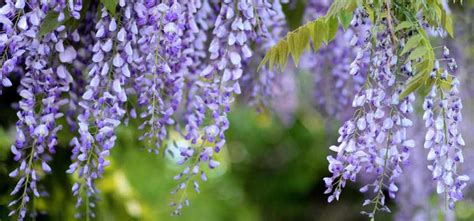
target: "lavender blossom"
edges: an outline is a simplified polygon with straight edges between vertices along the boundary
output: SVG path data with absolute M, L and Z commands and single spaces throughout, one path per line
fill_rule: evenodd
M 109 15 L 105 8 L 101 10 L 102 15 L 95 27 L 95 43 L 92 48 L 93 54 L 87 80 L 88 84 L 79 104 L 83 111 L 77 116 L 80 136 L 72 139 L 71 143 L 73 147 L 73 162 L 67 172 L 72 173 L 77 172 L 79 179 L 74 183 L 73 193 L 77 198 L 77 207 L 84 206 L 86 211 L 84 215 L 94 217 L 95 213 L 92 210 L 97 191 L 93 181 L 102 176 L 104 169 L 109 163 L 107 158 L 115 144 L 115 130 L 120 124 L 125 112 L 123 106 L 127 99 L 125 86 L 130 76 L 129 66 L 133 63 L 133 52 L 131 48 L 134 38 L 137 33 L 136 22 L 133 16 L 132 4 L 121 3 L 121 7 L 124 13 L 123 21 Z M 79 212 L 76 216 L 82 216 Z
M 425 125 L 428 129 L 425 138 L 424 147 L 430 150 L 429 151 L 427 159 L 434 162 L 427 167 L 432 173 L 433 178 L 436 182 L 436 192 L 439 194 L 445 194 L 449 208 L 454 208 L 454 203 L 459 200 L 463 199 L 462 189 L 466 187 L 466 183 L 469 179 L 467 175 L 458 174 L 457 169 L 457 164 L 464 162 L 461 147 L 465 145 L 464 139 L 458 130 L 458 126 L 459 122 L 462 118 L 460 112 L 462 108 L 462 104 L 458 94 L 459 80 L 453 79 L 452 88 L 447 97 L 443 91 L 434 87 L 425 99 L 423 106 L 424 112 L 423 118 L 425 121 Z M 441 99 L 437 104 L 435 100 L 436 93 L 441 93 Z M 438 105 L 440 109 L 436 110 L 436 104 Z
M 10 177 L 21 177 L 11 194 L 20 196 L 8 204 L 12 209 L 9 215 L 17 214 L 19 220 L 23 220 L 26 216 L 28 204 L 33 201 L 33 197 L 40 197 L 42 192 L 38 188 L 38 181 L 42 178 L 44 173 L 48 174 L 52 170 L 48 163 L 51 159 L 50 155 L 55 153 L 55 147 L 57 143 L 57 132 L 62 129 L 62 125 L 57 125 L 56 120 L 64 115 L 60 111 L 60 107 L 67 103 L 67 99 L 61 99 L 62 93 L 69 92 L 72 77 L 64 65 L 76 56 L 76 50 L 70 45 L 63 51 L 58 51 L 60 60 L 54 65 L 48 64 L 51 53 L 55 45 L 62 44 L 63 39 L 67 38 L 68 34 L 63 26 L 58 27 L 55 31 L 40 39 L 36 37 L 42 20 L 49 9 L 39 3 L 32 3 L 27 6 L 31 9 L 23 14 L 19 14 L 18 23 L 12 32 L 12 39 L 9 43 L 9 54 L 14 57 L 10 61 L 19 60 L 18 56 L 24 54 L 25 72 L 20 81 L 19 93 L 22 99 L 19 103 L 18 120 L 16 124 L 17 134 L 15 143 L 11 146 L 11 150 L 14 155 L 14 159 L 19 162 L 20 166 L 10 173 Z M 22 1 L 17 1 L 14 6 L 18 11 L 10 11 L 10 13 L 19 13 L 25 6 Z M 8 2 L 3 9 L 13 8 L 13 2 Z M 5 70 L 10 68 L 4 66 Z
M 364 206 L 373 205 L 372 210 L 364 213 L 373 218 L 377 211 L 390 211 L 386 205 L 386 196 L 382 189 L 387 189 L 390 198 L 395 198 L 398 188 L 395 180 L 402 174 L 402 166 L 407 163 L 411 148 L 415 145 L 414 140 L 408 138 L 406 129 L 414 125 L 408 116 L 413 110 L 412 104 L 415 98 L 413 94 L 401 100 L 400 98 L 403 88 L 395 84 L 395 73 L 397 60 L 388 30 L 378 32 L 374 53 L 364 87 L 354 98 L 352 105 L 357 108 L 355 116 L 344 124 L 339 131 L 340 135 L 338 139 L 339 145 L 329 148 L 337 153 L 336 158 L 328 156 L 329 170 L 333 175 L 324 179 L 327 189 L 325 193 L 330 194 L 328 202 L 339 199 L 342 189 L 348 180 L 355 182 L 357 176 L 362 170 L 366 173 L 375 176 L 373 183 L 366 185 L 359 190 L 362 192 L 373 191 L 375 197 L 364 201 Z M 381 25 L 387 26 L 386 21 L 381 21 Z
M 185 14 L 183 6 L 177 2 L 169 5 L 163 4 L 156 5 L 147 11 L 144 5 L 140 6 L 142 18 L 140 17 L 141 22 L 140 27 L 142 32 L 147 35 L 138 41 L 142 46 L 141 50 L 144 67 L 145 74 L 137 77 L 139 84 L 137 88 L 139 95 L 138 103 L 146 109 L 139 116 L 146 119 L 140 128 L 149 130 L 139 139 L 145 139 L 150 146 L 149 148 L 157 153 L 163 142 L 167 137 L 168 126 L 175 124 L 174 113 L 177 110 L 182 98 L 184 82 L 183 71 L 181 66 L 184 61 L 183 52 L 183 44 L 182 39 L 184 34 L 185 20 Z M 157 14 L 153 14 L 155 10 L 159 10 Z M 154 24 L 157 26 L 150 26 L 147 24 Z M 146 68 L 151 66 L 151 70 Z

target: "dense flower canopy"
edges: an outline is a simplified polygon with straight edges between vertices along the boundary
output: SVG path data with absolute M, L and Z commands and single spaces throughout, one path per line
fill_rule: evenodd
M 372 182 L 362 187 L 361 192 L 373 191 L 363 205 L 373 205 L 367 214 L 372 218 L 378 210 L 389 211 L 385 203 L 385 189 L 393 199 L 398 191 L 397 179 L 403 172 L 415 143 L 408 129 L 414 125 L 416 98 L 424 101 L 422 105 L 426 132 L 424 147 L 429 150 L 428 159 L 433 162 L 429 167 L 438 193 L 445 195 L 450 208 L 463 197 L 462 191 L 469 177 L 458 172 L 457 166 L 464 161 L 461 148 L 465 143 L 458 129 L 462 106 L 459 94 L 459 82 L 454 75 L 457 65 L 446 47 L 441 53 L 444 58 L 438 59 L 426 32 L 442 36 L 452 32 L 452 24 L 446 21 L 450 18 L 442 4 L 422 5 L 405 1 L 394 3 L 387 1 L 309 1 L 304 17 L 307 24 L 289 33 L 281 3 L 288 2 L 276 0 L 170 0 L 166 1 L 144 0 L 120 0 L 18 1 L 7 0 L 0 10 L 0 50 L 2 62 L 0 92 L 6 87 L 16 86 L 21 99 L 17 106 L 16 140 L 10 148 L 19 167 L 9 174 L 19 181 L 11 194 L 17 197 L 10 203 L 11 215 L 25 220 L 33 197 L 42 197 L 41 179 L 53 169 L 48 164 L 54 156 L 60 130 L 71 130 L 75 136 L 70 140 L 72 163 L 66 172 L 75 176 L 72 192 L 77 199 L 78 217 L 95 217 L 94 209 L 99 191 L 95 184 L 109 164 L 108 158 L 115 145 L 117 128 L 133 120 L 139 121 L 140 139 L 146 144 L 143 148 L 155 154 L 164 154 L 172 130 L 180 134 L 189 144 L 176 146 L 182 172 L 173 177 L 179 185 L 171 192 L 178 197 L 170 204 L 177 216 L 190 203 L 185 193 L 189 187 L 199 192 L 200 181 L 207 181 L 206 171 L 220 166 L 216 156 L 226 144 L 225 132 L 230 127 L 228 117 L 233 102 L 240 93 L 254 106 L 281 109 L 273 100 L 278 95 L 279 85 L 287 95 L 293 93 L 291 67 L 286 67 L 288 56 L 292 55 L 294 63 L 306 71 L 313 72 L 314 82 L 315 107 L 325 115 L 344 122 L 339 130 L 339 144 L 329 148 L 337 153 L 328 157 L 330 176 L 324 179 L 330 202 L 338 199 L 347 181 L 354 181 L 361 172 L 371 177 Z M 319 54 L 301 54 L 311 48 Z M 329 75 L 320 74 L 332 67 Z M 272 69 L 278 64 L 282 70 Z

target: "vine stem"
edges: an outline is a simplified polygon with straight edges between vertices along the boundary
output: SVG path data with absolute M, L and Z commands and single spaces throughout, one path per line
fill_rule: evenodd
M 383 194 L 383 184 L 385 179 L 386 173 L 386 172 L 388 168 L 388 158 L 392 133 L 392 129 L 391 128 L 388 132 L 387 142 L 384 159 L 383 172 L 382 176 L 378 183 L 378 189 L 376 197 L 374 198 L 374 202 L 375 204 L 372 213 L 371 221 L 375 221 L 375 213 L 379 210 L 380 200 Z
M 389 30 L 391 34 L 392 40 L 394 43 L 399 41 L 395 35 L 394 30 L 392 17 L 391 13 L 391 9 L 390 4 L 391 6 L 390 0 L 386 0 L 385 3 L 386 3 L 387 11 L 387 17 Z
M 28 162 L 27 169 L 24 170 L 27 171 L 31 171 L 28 173 L 26 173 L 26 176 L 23 189 L 23 192 L 21 196 L 21 203 L 17 209 L 19 213 L 18 215 L 20 216 L 21 212 L 22 209 L 27 206 L 25 201 L 25 197 L 27 196 L 28 187 L 30 182 L 30 178 L 33 167 L 33 161 L 35 150 L 36 140 L 34 140 L 33 144 L 32 144 L 30 153 L 28 156 Z M 34 199 L 34 197 L 30 197 L 32 198 L 33 201 Z

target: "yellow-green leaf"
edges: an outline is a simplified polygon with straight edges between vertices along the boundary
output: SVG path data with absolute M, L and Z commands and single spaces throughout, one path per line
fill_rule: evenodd
M 118 4 L 118 0 L 100 0 L 101 2 L 107 10 L 108 11 L 110 15 L 114 16 L 116 12 L 116 9 Z
M 451 84 L 453 79 L 452 75 L 448 74 L 447 78 L 445 79 L 441 79 L 441 74 L 446 70 L 442 68 L 440 68 L 437 73 L 437 75 L 436 84 L 440 87 L 446 90 L 450 90 L 451 88 Z
M 298 48 L 301 52 L 302 53 L 309 43 L 310 33 L 309 27 L 308 26 L 304 26 L 300 29 L 299 33 L 299 37 Z
M 373 9 L 367 5 L 366 6 L 368 7 L 365 7 L 369 16 L 370 21 L 373 23 L 375 23 L 375 13 Z
M 453 23 L 452 18 L 451 16 L 447 14 L 447 12 L 443 9 L 439 9 L 442 11 L 441 24 L 442 24 L 444 28 L 448 33 L 451 37 L 454 37 Z
M 428 59 L 424 59 L 423 61 L 415 64 L 415 65 L 417 72 L 421 72 L 419 71 L 427 69 L 432 69 L 432 67 L 430 67 L 430 61 L 429 63 Z
M 272 47 L 271 49 L 269 49 L 262 60 L 259 64 L 257 68 L 257 72 L 261 70 L 261 68 L 263 68 L 269 60 L 271 56 L 271 53 L 274 51 Z
M 438 80 L 437 83 L 440 87 L 446 90 L 451 90 L 451 86 L 452 87 L 450 82 L 446 80 Z
M 269 70 L 273 70 L 274 67 L 276 62 L 278 61 L 278 56 L 279 56 L 278 52 L 278 48 L 276 47 L 274 48 L 272 48 L 272 53 L 270 54 L 269 63 Z
M 282 71 L 285 69 L 288 59 L 288 46 L 287 41 L 283 40 L 279 42 L 277 46 L 277 51 L 279 55 L 279 64 Z
M 291 32 L 289 33 L 288 33 L 287 37 L 288 41 L 289 51 L 293 58 L 294 59 L 295 59 L 296 49 L 297 34 L 292 32 Z
M 399 31 L 403 29 L 410 28 L 413 26 L 413 23 L 409 21 L 404 21 L 402 22 L 395 27 L 395 32 Z
M 420 35 L 416 35 L 412 37 L 406 42 L 406 43 L 403 50 L 402 49 L 401 55 L 403 55 L 411 50 L 416 47 L 417 47 L 421 40 L 422 40 L 422 36 Z
M 417 47 L 416 49 L 411 52 L 408 58 L 408 60 L 415 60 L 422 57 L 428 53 L 428 49 L 426 47 L 422 46 L 421 47 Z
M 65 13 L 65 17 L 62 21 L 58 21 L 59 13 L 58 13 L 54 11 L 50 11 L 45 17 L 41 25 L 40 29 L 38 33 L 39 37 L 43 37 L 45 35 L 52 32 L 57 28 L 67 22 L 70 18 L 69 14 L 67 13 Z
M 337 17 L 333 16 L 334 17 L 329 17 L 327 21 L 328 28 L 327 39 L 328 42 L 332 41 L 335 37 L 336 34 L 338 30 L 339 25 L 338 22 Z
M 454 37 L 454 33 L 452 17 L 449 15 L 447 15 L 446 20 L 444 24 L 444 28 L 448 33 L 451 37 Z
M 296 32 L 292 32 L 288 34 L 289 50 L 292 56 L 296 66 L 298 65 L 300 57 L 309 42 L 309 30 L 307 26 L 305 26 L 301 28 Z
M 434 80 L 430 78 L 429 78 L 427 82 L 423 86 L 418 89 L 419 93 L 421 96 L 422 97 L 426 97 L 429 93 L 431 91 L 433 84 L 434 86 L 435 81 L 436 80 Z
M 419 77 L 413 77 L 408 83 L 405 89 L 400 95 L 399 99 L 401 100 L 403 99 L 416 90 L 421 86 L 422 86 L 423 82 L 423 78 Z
M 319 19 L 311 23 L 310 24 L 310 34 L 312 39 L 313 45 L 313 50 L 316 52 L 321 46 L 323 41 L 326 41 L 327 43 L 327 24 L 321 20 Z
M 344 30 L 348 30 L 347 29 L 350 25 L 353 15 L 354 14 L 350 11 L 344 10 L 340 13 L 339 17 L 340 23 L 341 23 Z

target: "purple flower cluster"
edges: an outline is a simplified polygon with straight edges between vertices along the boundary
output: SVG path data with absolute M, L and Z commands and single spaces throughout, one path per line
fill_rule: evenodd
M 184 171 L 174 178 L 179 181 L 177 192 L 186 193 L 188 183 L 192 183 L 195 190 L 199 191 L 198 179 L 207 180 L 204 166 L 213 169 L 220 165 L 215 156 L 225 144 L 225 132 L 229 127 L 227 116 L 236 95 L 241 94 L 242 79 L 256 79 L 256 64 L 260 57 L 250 58 L 255 53 L 261 55 L 277 41 L 286 29 L 280 1 L 254 0 L 223 1 L 175 0 L 161 2 L 150 0 L 118 1 L 115 10 L 98 2 L 80 1 L 8 1 L 0 10 L 0 50 L 2 66 L 0 77 L 0 89 L 12 86 L 14 77 L 19 76 L 18 92 L 22 98 L 18 106 L 17 138 L 11 149 L 20 167 L 10 172 L 10 177 L 18 177 L 19 181 L 11 195 L 19 195 L 10 205 L 12 209 L 11 215 L 18 214 L 19 219 L 24 219 L 33 196 L 40 197 L 43 192 L 38 181 L 53 169 L 48 165 L 57 144 L 57 132 L 65 126 L 76 133 L 70 143 L 72 147 L 72 162 L 66 173 L 73 174 L 72 194 L 77 198 L 78 217 L 95 217 L 94 208 L 99 192 L 95 185 L 109 163 L 108 157 L 117 140 L 116 129 L 132 120 L 139 121 L 143 144 L 149 151 L 156 153 L 170 141 L 170 130 L 175 130 L 189 141 L 189 146 L 179 147 L 181 157 L 178 163 L 184 165 Z M 273 93 L 274 73 L 265 69 L 265 80 L 243 81 L 254 86 L 253 97 Z M 176 203 L 175 214 L 179 214 L 183 206 L 190 202 L 182 197 Z M 57 125 L 57 118 L 66 117 L 67 125 Z M 53 30 L 44 30 L 51 27 L 42 24 L 52 22 Z
M 395 83 L 395 73 L 397 69 L 397 56 L 389 35 L 388 25 L 386 21 L 380 21 L 379 25 L 387 27 L 382 31 L 377 32 L 376 41 L 365 84 L 353 99 L 352 105 L 357 109 L 353 117 L 344 124 L 339 130 L 340 137 L 338 139 L 339 145 L 329 148 L 337 153 L 336 157 L 328 156 L 329 170 L 333 175 L 324 179 L 327 188 L 326 193 L 330 194 L 328 201 L 338 200 L 342 190 L 348 180 L 354 182 L 361 170 L 375 178 L 372 183 L 364 186 L 360 189 L 361 193 L 371 190 L 374 198 L 365 200 L 364 205 L 373 205 L 373 209 L 365 213 L 372 218 L 377 211 L 389 211 L 386 203 L 385 188 L 388 192 L 390 198 L 394 198 L 399 189 L 395 182 L 402 172 L 402 166 L 408 162 L 411 148 L 415 147 L 415 141 L 407 137 L 407 129 L 413 125 L 410 115 L 413 111 L 412 105 L 416 97 L 412 94 L 400 100 L 403 87 Z M 354 16 L 353 26 L 363 25 L 364 20 L 359 18 L 365 14 L 358 9 L 360 15 Z M 364 39 L 363 46 L 359 50 L 372 47 L 370 42 Z M 356 73 L 360 70 L 355 65 Z M 356 60 L 361 57 L 358 52 Z
M 186 22 L 189 24 L 194 21 L 187 20 L 193 12 L 183 4 L 176 2 L 168 5 L 166 4 L 147 5 L 149 6 L 142 5 L 139 19 L 144 21 L 139 23 L 142 36 L 138 41 L 141 57 L 138 69 L 143 73 L 136 73 L 137 80 L 134 85 L 138 96 L 138 103 L 143 109 L 139 115 L 141 118 L 145 119 L 144 123 L 139 127 L 146 131 L 140 139 L 146 140 L 148 145 L 148 150 L 153 150 L 158 154 L 158 149 L 168 137 L 167 127 L 175 124 L 174 115 L 180 104 L 182 99 L 183 93 L 185 70 L 192 62 L 186 54 L 185 33 L 184 34 Z M 191 30 L 195 25 L 190 25 L 187 30 Z
M 446 191 L 439 193 L 438 198 L 440 199 L 438 204 L 433 206 L 429 199 L 437 195 L 438 182 L 433 185 L 427 186 L 423 180 L 428 180 L 433 178 L 432 171 L 425 169 L 429 165 L 431 169 L 435 160 L 439 166 L 441 157 L 437 158 L 436 154 L 439 147 L 435 147 L 435 145 L 444 145 L 431 142 L 427 142 L 432 148 L 422 149 L 418 149 L 412 157 L 410 167 L 400 181 L 404 185 L 400 188 L 403 194 L 398 197 L 397 202 L 399 209 L 396 214 L 397 220 L 428 220 L 438 218 L 440 212 L 444 212 L 444 220 L 456 220 L 456 215 L 454 210 L 447 210 L 448 206 L 453 206 L 454 199 L 449 199 Z M 468 65 L 471 58 L 466 57 L 462 65 L 464 70 L 457 72 L 456 80 L 452 82 L 456 84 L 456 90 L 461 90 L 462 97 L 467 98 L 472 95 L 472 89 L 474 85 L 467 79 L 471 69 Z M 436 117 L 431 115 L 440 115 L 440 100 L 435 95 L 440 96 L 440 91 L 436 89 L 424 99 L 432 106 L 424 112 L 430 112 L 427 117 L 431 117 L 430 122 L 432 126 L 427 130 L 433 130 L 429 136 L 434 136 L 435 129 Z M 471 103 L 467 101 L 463 109 L 469 113 L 464 115 L 462 122 L 458 120 L 454 126 L 458 129 L 450 129 L 459 133 L 468 134 L 471 130 L 470 124 L 472 113 Z M 436 63 L 436 70 L 440 70 L 441 65 L 446 69 L 454 72 L 456 67 L 449 64 L 456 64 L 456 61 L 451 56 L 450 50 L 446 47 L 439 47 L 439 51 L 443 58 Z M 425 129 L 425 121 L 415 123 L 417 128 L 409 132 L 417 136 L 417 146 L 423 146 L 427 132 Z M 446 41 L 451 43 L 451 49 L 458 53 L 451 53 L 457 55 L 457 60 L 463 61 L 462 57 L 463 53 L 461 46 L 466 44 L 458 39 L 453 41 L 446 39 Z M 464 177 L 460 179 L 466 179 L 466 175 L 472 176 L 472 169 L 467 165 L 461 166 L 460 162 L 456 162 L 456 173 Z M 472 152 L 468 149 L 464 149 L 461 156 L 466 163 L 472 159 Z M 463 191 L 471 192 L 472 179 L 462 182 L 463 187 L 466 184 Z M 442 177 L 435 180 L 440 181 L 440 188 L 447 188 Z M 449 98 L 451 93 L 448 90 L 442 94 L 445 94 L 447 102 L 451 102 Z M 465 143 L 472 143 L 472 138 L 463 136 L 462 143 L 466 138 Z M 456 97 L 453 101 L 461 103 Z M 460 93 L 455 90 L 455 94 Z M 429 158 L 427 157 L 429 153 L 431 154 Z M 457 148 L 461 148 L 460 144 Z
M 455 202 L 463 198 L 462 190 L 469 186 L 471 182 L 467 174 L 469 169 L 460 167 L 460 163 L 471 158 L 469 154 L 465 157 L 461 148 L 466 144 L 461 134 L 467 128 L 461 128 L 460 125 L 462 117 L 460 112 L 463 107 L 460 98 L 459 89 L 461 85 L 458 78 L 462 76 L 457 76 L 451 81 L 451 89 L 446 91 L 442 88 L 435 86 L 432 87 L 423 102 L 423 122 L 416 123 L 416 129 L 410 131 L 410 133 L 418 135 L 417 144 L 426 148 L 417 150 L 415 154 L 412 158 L 408 173 L 404 175 L 401 180 L 403 187 L 401 188 L 402 194 L 396 202 L 401 206 L 396 216 L 398 220 L 412 219 L 417 220 L 433 219 L 437 214 L 441 210 L 445 212 L 444 216 L 446 220 L 454 220 L 455 215 L 453 211 L 446 211 L 447 208 L 453 209 Z M 451 65 L 457 63 L 454 59 L 449 57 L 449 48 L 442 48 L 443 59 L 437 60 L 431 76 L 433 78 L 441 72 L 440 76 L 444 79 L 446 74 L 445 70 L 440 67 L 443 61 L 447 61 L 444 66 L 445 69 L 455 72 L 456 66 Z M 440 200 L 437 206 L 430 205 L 427 201 L 434 194 L 439 194 Z M 435 185 L 429 186 L 419 180 L 432 178 L 435 182 Z M 466 81 L 463 86 L 467 89 L 473 86 Z M 416 198 L 412 196 L 415 191 Z M 426 127 L 427 131 L 421 129 Z M 429 170 L 423 169 L 427 167 Z
M 362 170 L 369 179 L 375 177 L 374 181 L 362 187 L 360 191 L 374 197 L 365 201 L 364 206 L 373 204 L 373 209 L 368 212 L 362 212 L 370 217 L 374 217 L 377 211 L 390 211 L 386 204 L 385 189 L 391 199 L 395 197 L 399 189 L 396 179 L 402 175 L 403 167 L 410 164 L 409 158 L 411 149 L 415 147 L 415 140 L 408 138 L 407 129 L 413 125 L 410 115 L 413 111 L 415 97 L 412 93 L 400 100 L 400 97 L 405 89 L 399 82 L 399 78 L 409 82 L 414 74 L 413 60 L 408 60 L 407 56 L 397 57 L 397 51 L 404 48 L 405 36 L 400 36 L 400 49 L 393 46 L 394 37 L 390 27 L 390 20 L 385 18 L 376 21 L 375 25 L 369 25 L 368 14 L 358 7 L 355 12 L 351 25 L 356 31 L 349 43 L 356 48 L 355 59 L 350 65 L 349 74 L 355 76 L 368 72 L 364 84 L 355 97 L 352 104 L 357 110 L 351 119 L 345 122 L 339 130 L 339 145 L 329 148 L 337 153 L 336 157 L 328 156 L 329 170 L 333 175 L 324 179 L 327 189 L 326 193 L 330 194 L 328 201 L 338 200 L 342 190 L 348 180 L 354 182 Z M 463 198 L 462 191 L 470 177 L 458 173 L 458 163 L 464 162 L 461 148 L 465 143 L 458 129 L 458 125 L 462 118 L 461 113 L 462 105 L 459 95 L 459 81 L 453 77 L 448 94 L 439 84 L 434 84 L 432 91 L 426 96 L 423 107 L 425 111 L 423 118 L 428 129 L 424 146 L 430 151 L 426 153 L 429 160 L 434 162 L 428 168 L 437 184 L 437 193 L 444 193 L 450 209 L 454 208 L 454 203 Z M 457 67 L 456 61 L 449 57 L 449 50 L 445 47 L 443 51 L 443 61 L 448 61 L 445 69 L 440 69 L 438 59 L 431 74 L 432 81 L 448 81 L 448 70 L 454 72 Z M 370 55 L 370 62 L 367 66 L 367 59 Z M 398 71 L 403 77 L 398 77 Z M 435 102 L 438 97 L 439 101 Z
M 11 209 L 10 215 L 17 214 L 19 220 L 23 220 L 26 216 L 28 204 L 33 201 L 32 197 L 40 197 L 43 193 L 40 188 L 38 181 L 46 174 L 51 172 L 51 167 L 47 164 L 51 159 L 51 155 L 55 153 L 55 147 L 57 143 L 57 132 L 62 129 L 62 125 L 57 125 L 55 121 L 63 116 L 59 109 L 68 103 L 68 99 L 63 97 L 64 92 L 69 92 L 73 77 L 66 67 L 70 65 L 75 66 L 73 62 L 78 54 L 74 47 L 64 45 L 64 41 L 76 42 L 80 41 L 75 34 L 67 31 L 65 26 L 60 26 L 52 32 L 41 38 L 37 37 L 40 30 L 42 21 L 48 12 L 62 10 L 60 3 L 29 2 L 28 6 L 24 1 L 8 2 L 0 10 L 4 32 L 2 44 L 2 80 L 3 86 L 12 86 L 11 82 L 6 75 L 16 72 L 21 73 L 20 85 L 18 89 L 21 98 L 19 102 L 17 115 L 19 119 L 16 124 L 17 133 L 15 143 L 11 146 L 11 150 L 14 155 L 14 160 L 19 162 L 19 167 L 10 173 L 10 177 L 20 177 L 18 182 L 11 194 L 19 196 L 8 205 Z M 52 54 L 59 55 L 51 64 Z
M 110 15 L 105 8 L 101 8 L 101 16 L 96 23 L 93 35 L 94 43 L 91 48 L 92 54 L 92 63 L 88 66 L 87 83 L 86 88 L 79 103 L 80 112 L 77 118 L 79 127 L 78 129 L 79 135 L 70 141 L 73 147 L 73 162 L 67 171 L 69 173 L 77 172 L 79 178 L 74 184 L 72 190 L 77 199 L 77 207 L 84 205 L 87 211 L 94 206 L 92 199 L 98 191 L 94 185 L 94 180 L 100 177 L 104 171 L 104 167 L 109 164 L 107 158 L 115 144 L 116 137 L 114 131 L 120 124 L 122 119 L 126 112 L 124 105 L 127 100 L 127 96 L 125 87 L 131 75 L 130 67 L 133 63 L 133 52 L 132 45 L 137 41 L 135 36 L 138 32 L 136 18 L 132 13 L 132 5 L 121 4 L 125 17 L 118 19 Z M 96 216 L 91 211 L 87 216 Z
M 436 180 L 436 192 L 439 194 L 445 194 L 449 207 L 454 209 L 454 203 L 459 200 L 463 199 L 462 189 L 465 187 L 469 177 L 458 173 L 458 164 L 464 162 L 464 160 L 461 147 L 465 145 L 464 140 L 458 129 L 458 125 L 462 118 L 461 114 L 462 104 L 459 95 L 459 80 L 453 79 L 452 88 L 449 94 L 445 95 L 443 90 L 433 87 L 431 91 L 425 99 L 423 106 L 424 112 L 423 118 L 425 121 L 425 125 L 428 129 L 425 138 L 424 147 L 429 150 L 427 159 L 433 163 L 427 167 L 432 173 L 433 180 Z M 441 99 L 436 102 L 436 93 L 441 93 Z

